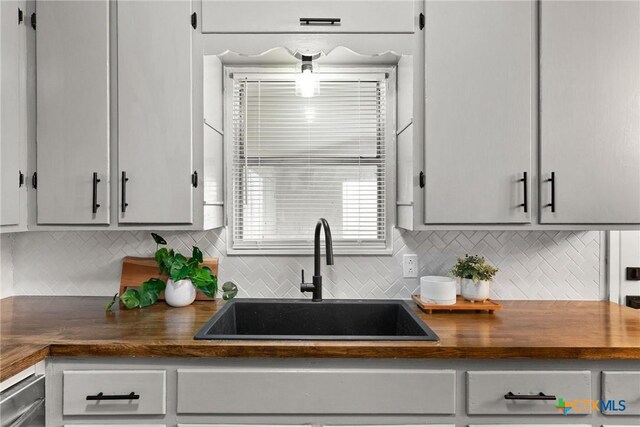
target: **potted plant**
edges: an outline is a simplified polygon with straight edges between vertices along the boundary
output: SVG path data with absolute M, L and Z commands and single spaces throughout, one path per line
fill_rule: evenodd
M 159 267 L 159 273 L 167 276 L 167 283 L 158 278 L 151 278 L 145 282 L 137 289 L 127 289 L 119 298 L 127 308 L 145 307 L 153 304 L 157 301 L 159 293 L 165 291 L 165 300 L 170 306 L 181 307 L 191 304 L 195 299 L 197 290 L 201 290 L 207 296 L 214 297 L 218 290 L 217 276 L 206 266 L 200 266 L 203 261 L 202 251 L 197 246 L 193 247 L 191 257 L 187 257 L 176 251 L 165 247 L 167 243 L 164 238 L 152 232 L 153 238 L 157 245 L 157 249 L 155 253 L 155 260 Z M 226 282 L 222 287 L 224 300 L 232 299 L 237 293 L 237 286 L 231 282 Z
M 479 301 L 486 301 L 489 297 L 489 292 L 490 284 L 498 270 L 497 268 L 487 263 L 486 258 L 476 255 L 467 255 L 463 258 L 458 258 L 457 262 L 451 270 L 451 275 L 461 280 L 461 293 L 464 298 L 472 302 Z

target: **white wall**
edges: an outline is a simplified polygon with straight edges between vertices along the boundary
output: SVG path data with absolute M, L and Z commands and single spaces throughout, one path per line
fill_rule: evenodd
M 0 237 L 0 298 L 4 298 L 13 295 L 13 271 L 12 248 L 12 234 L 2 234 Z
M 601 232 L 506 232 L 466 231 L 410 232 L 394 230 L 394 256 L 336 256 L 334 267 L 322 266 L 326 298 L 408 298 L 418 285 L 418 279 L 403 279 L 401 261 L 404 253 L 418 253 L 421 275 L 446 273 L 457 257 L 467 253 L 484 255 L 501 269 L 492 288 L 492 297 L 501 299 L 596 300 L 605 298 L 603 259 L 600 255 Z M 113 295 L 118 289 L 122 256 L 152 256 L 155 246 L 148 232 L 82 232 L 66 231 L 62 232 L 32 232 L 13 235 L 14 291 L 20 295 Z M 302 297 L 299 291 L 300 269 L 305 268 L 307 277 L 311 277 L 313 265 L 312 256 L 226 256 L 224 230 L 203 232 L 161 232 L 171 246 L 186 253 L 196 244 L 208 256 L 220 257 L 220 281 L 234 280 L 241 289 L 240 297 Z
M 626 280 L 626 267 L 640 267 L 640 231 L 627 231 L 615 232 L 610 232 L 610 267 L 609 272 L 610 292 L 609 300 L 623 304 L 626 304 L 626 295 L 640 295 L 640 281 L 630 281 Z

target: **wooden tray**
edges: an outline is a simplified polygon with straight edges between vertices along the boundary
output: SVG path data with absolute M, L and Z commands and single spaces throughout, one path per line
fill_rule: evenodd
M 472 302 L 465 299 L 461 296 L 457 296 L 456 304 L 450 305 L 445 305 L 431 304 L 428 300 L 424 300 L 418 295 L 412 295 L 413 299 L 420 308 L 425 312 L 430 314 L 435 311 L 447 311 L 451 312 L 456 311 L 473 311 L 477 312 L 488 311 L 490 314 L 503 308 L 499 303 L 488 299 L 482 302 Z
M 132 257 L 128 256 L 123 258 L 121 278 L 119 293 L 120 296 L 129 288 L 138 288 L 144 282 L 152 278 L 160 278 L 166 281 L 167 277 L 159 274 L 158 266 L 154 258 Z M 215 276 L 218 272 L 218 258 L 209 258 L 203 260 L 202 266 L 208 266 Z M 215 298 L 208 297 L 199 290 L 196 295 L 196 300 L 214 300 Z M 159 300 L 164 300 L 164 293 L 160 293 Z

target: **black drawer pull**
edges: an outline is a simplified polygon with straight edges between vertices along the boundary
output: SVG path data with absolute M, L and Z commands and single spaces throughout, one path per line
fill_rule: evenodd
M 551 177 L 546 181 L 551 183 L 551 199 L 550 203 L 546 205 L 546 206 L 551 208 L 551 212 L 555 214 L 555 172 L 551 172 Z
M 529 395 L 517 395 L 509 391 L 504 397 L 505 399 L 512 400 L 556 400 L 556 395 L 547 395 L 542 392 L 537 394 Z
M 122 199 L 121 210 L 122 213 L 125 213 L 128 206 L 128 204 L 126 201 L 126 189 L 129 178 L 127 178 L 126 173 L 125 171 L 122 171 L 121 186 L 121 195 Z
M 98 180 L 98 176 L 97 172 L 93 172 L 93 185 L 92 206 L 92 210 L 93 214 L 96 214 L 98 209 L 101 205 L 97 203 L 97 189 L 98 183 L 102 181 L 99 178 Z
M 300 18 L 300 25 L 340 25 L 341 23 L 341 18 Z
M 523 183 L 523 190 L 524 202 L 519 206 L 523 208 L 524 213 L 528 213 L 528 174 L 525 170 L 525 172 L 523 172 L 523 178 L 519 180 Z
M 104 395 L 102 391 L 96 395 L 88 395 L 86 398 L 87 401 L 115 400 L 139 400 L 141 396 L 133 392 L 132 392 L 127 395 Z

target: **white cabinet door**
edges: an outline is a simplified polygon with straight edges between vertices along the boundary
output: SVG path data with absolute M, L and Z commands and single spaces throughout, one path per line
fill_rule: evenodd
M 504 223 L 529 223 L 531 218 L 530 194 L 532 123 L 532 59 L 534 55 L 533 25 L 535 9 L 531 1 L 474 2 L 468 1 L 434 2 L 425 1 L 425 49 L 425 222 L 429 224 Z
M 541 184 L 541 222 L 584 224 L 613 223 L 623 224 L 640 223 L 640 69 L 640 1 L 542 1 L 541 6 L 540 37 Z
M 20 183 L 20 174 L 26 173 L 21 161 L 21 155 L 26 145 L 24 137 L 21 111 L 24 105 L 24 100 L 21 53 L 24 47 L 21 41 L 24 36 L 24 21 L 19 22 L 19 9 L 24 15 L 25 7 L 24 2 L 12 1 L 1 1 L 0 6 L 0 25 L 2 29 L 0 36 L 0 77 L 1 81 L 0 92 L 0 220 L 0 226 L 19 225 L 21 218 L 21 202 L 24 185 Z
M 118 110 L 119 212 L 119 223 L 192 223 L 192 176 L 191 79 L 191 34 L 193 30 L 190 23 L 191 1 L 164 1 L 160 2 L 124 0 L 118 2 Z
M 37 84 L 37 223 L 42 224 L 109 224 L 109 17 L 107 0 L 89 1 L 36 1 L 37 23 L 36 38 Z
M 415 27 L 414 0 L 341 0 L 337 1 L 315 0 L 273 0 L 269 1 L 257 0 L 202 0 L 202 32 L 207 33 L 412 33 Z

